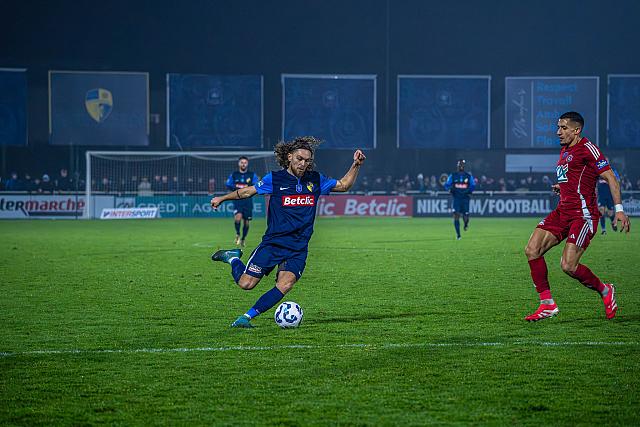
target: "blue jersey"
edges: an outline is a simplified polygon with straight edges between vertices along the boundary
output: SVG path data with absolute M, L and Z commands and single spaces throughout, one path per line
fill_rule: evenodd
M 444 187 L 451 192 L 454 198 L 468 198 L 470 194 L 474 191 L 475 187 L 475 181 L 473 177 L 470 173 L 457 171 L 449 175 Z
M 598 178 L 597 189 L 598 199 L 599 205 L 613 205 L 613 202 L 611 193 L 610 188 L 606 180 L 601 177 Z M 620 177 L 616 170 L 611 167 L 611 171 L 612 170 L 617 180 L 620 181 Z
M 305 173 L 302 178 L 297 178 L 286 170 L 281 170 L 268 173 L 255 186 L 258 194 L 267 194 L 271 195 L 269 202 L 267 224 L 267 229 L 263 238 L 262 242 L 294 250 L 305 250 L 312 235 L 319 195 L 329 194 L 338 181 L 326 177 L 315 171 Z
M 243 172 L 237 171 L 233 171 L 229 176 L 226 182 L 226 185 L 229 190 L 232 191 L 254 185 L 259 181 L 259 177 L 255 173 L 250 171 Z

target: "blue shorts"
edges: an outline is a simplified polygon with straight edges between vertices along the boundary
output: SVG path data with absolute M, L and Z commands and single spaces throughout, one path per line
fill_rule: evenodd
M 306 248 L 304 250 L 298 251 L 284 248 L 267 243 L 260 243 L 254 250 L 247 262 L 244 273 L 257 278 L 261 278 L 265 275 L 269 275 L 272 270 L 277 266 L 279 271 L 288 271 L 293 273 L 299 281 L 305 268 L 308 251 Z
M 613 200 L 610 194 L 608 195 L 599 195 L 598 198 L 598 206 L 601 207 L 605 207 L 610 210 L 613 210 L 614 206 Z
M 253 202 L 249 199 L 245 199 L 241 200 L 234 200 L 234 215 L 238 214 L 242 214 L 243 219 L 248 220 L 252 220 Z
M 467 198 L 462 199 L 460 198 L 455 198 L 454 196 L 453 201 L 453 209 L 454 213 L 463 214 L 465 215 L 469 213 L 469 201 L 471 201 Z

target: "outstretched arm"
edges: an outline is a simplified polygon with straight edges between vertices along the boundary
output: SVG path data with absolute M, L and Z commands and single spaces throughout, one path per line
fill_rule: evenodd
M 339 192 L 344 192 L 349 191 L 355 182 L 360 168 L 366 158 L 363 152 L 359 149 L 354 152 L 353 161 L 351 166 L 347 172 L 336 184 L 332 191 Z
M 253 196 L 258 193 L 255 186 L 250 186 L 239 189 L 233 191 L 225 195 L 213 198 L 210 203 L 213 208 L 217 209 L 221 203 L 230 200 L 237 200 L 242 199 L 249 198 Z
M 628 233 L 630 230 L 630 221 L 626 214 L 623 212 L 622 201 L 619 182 L 612 170 L 608 169 L 599 175 L 608 183 L 615 207 L 615 216 L 613 224 L 616 225 L 620 222 L 621 233 L 623 231 Z

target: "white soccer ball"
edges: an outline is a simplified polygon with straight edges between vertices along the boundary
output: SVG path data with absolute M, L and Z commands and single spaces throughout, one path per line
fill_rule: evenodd
M 277 308 L 274 316 L 276 324 L 282 328 L 295 328 L 299 326 L 303 318 L 303 310 L 297 303 L 288 301 L 280 304 Z

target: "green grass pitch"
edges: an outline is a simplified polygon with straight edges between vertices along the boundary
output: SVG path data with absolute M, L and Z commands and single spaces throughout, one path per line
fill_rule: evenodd
M 559 266 L 561 246 L 547 253 L 552 290 L 561 312 L 557 318 L 530 324 L 522 319 L 538 305 L 523 249 L 537 219 L 473 219 L 461 242 L 455 240 L 451 219 L 318 219 L 305 274 L 286 299 L 298 302 L 306 313 L 301 328 L 281 331 L 273 322 L 273 310 L 256 319 L 254 330 L 232 330 L 228 325 L 274 283 L 269 276 L 251 293 L 236 287 L 225 264 L 210 262 L 211 251 L 232 243 L 234 231 L 231 219 L 131 221 L 0 221 L 1 248 L 0 353 L 0 425 L 102 424 L 143 425 L 412 425 L 438 424 L 477 425 L 640 425 L 640 240 L 638 233 L 597 235 L 582 261 L 603 279 L 618 285 L 619 317 L 607 322 L 599 296 L 563 274 Z M 253 221 L 247 252 L 259 242 L 265 221 Z

